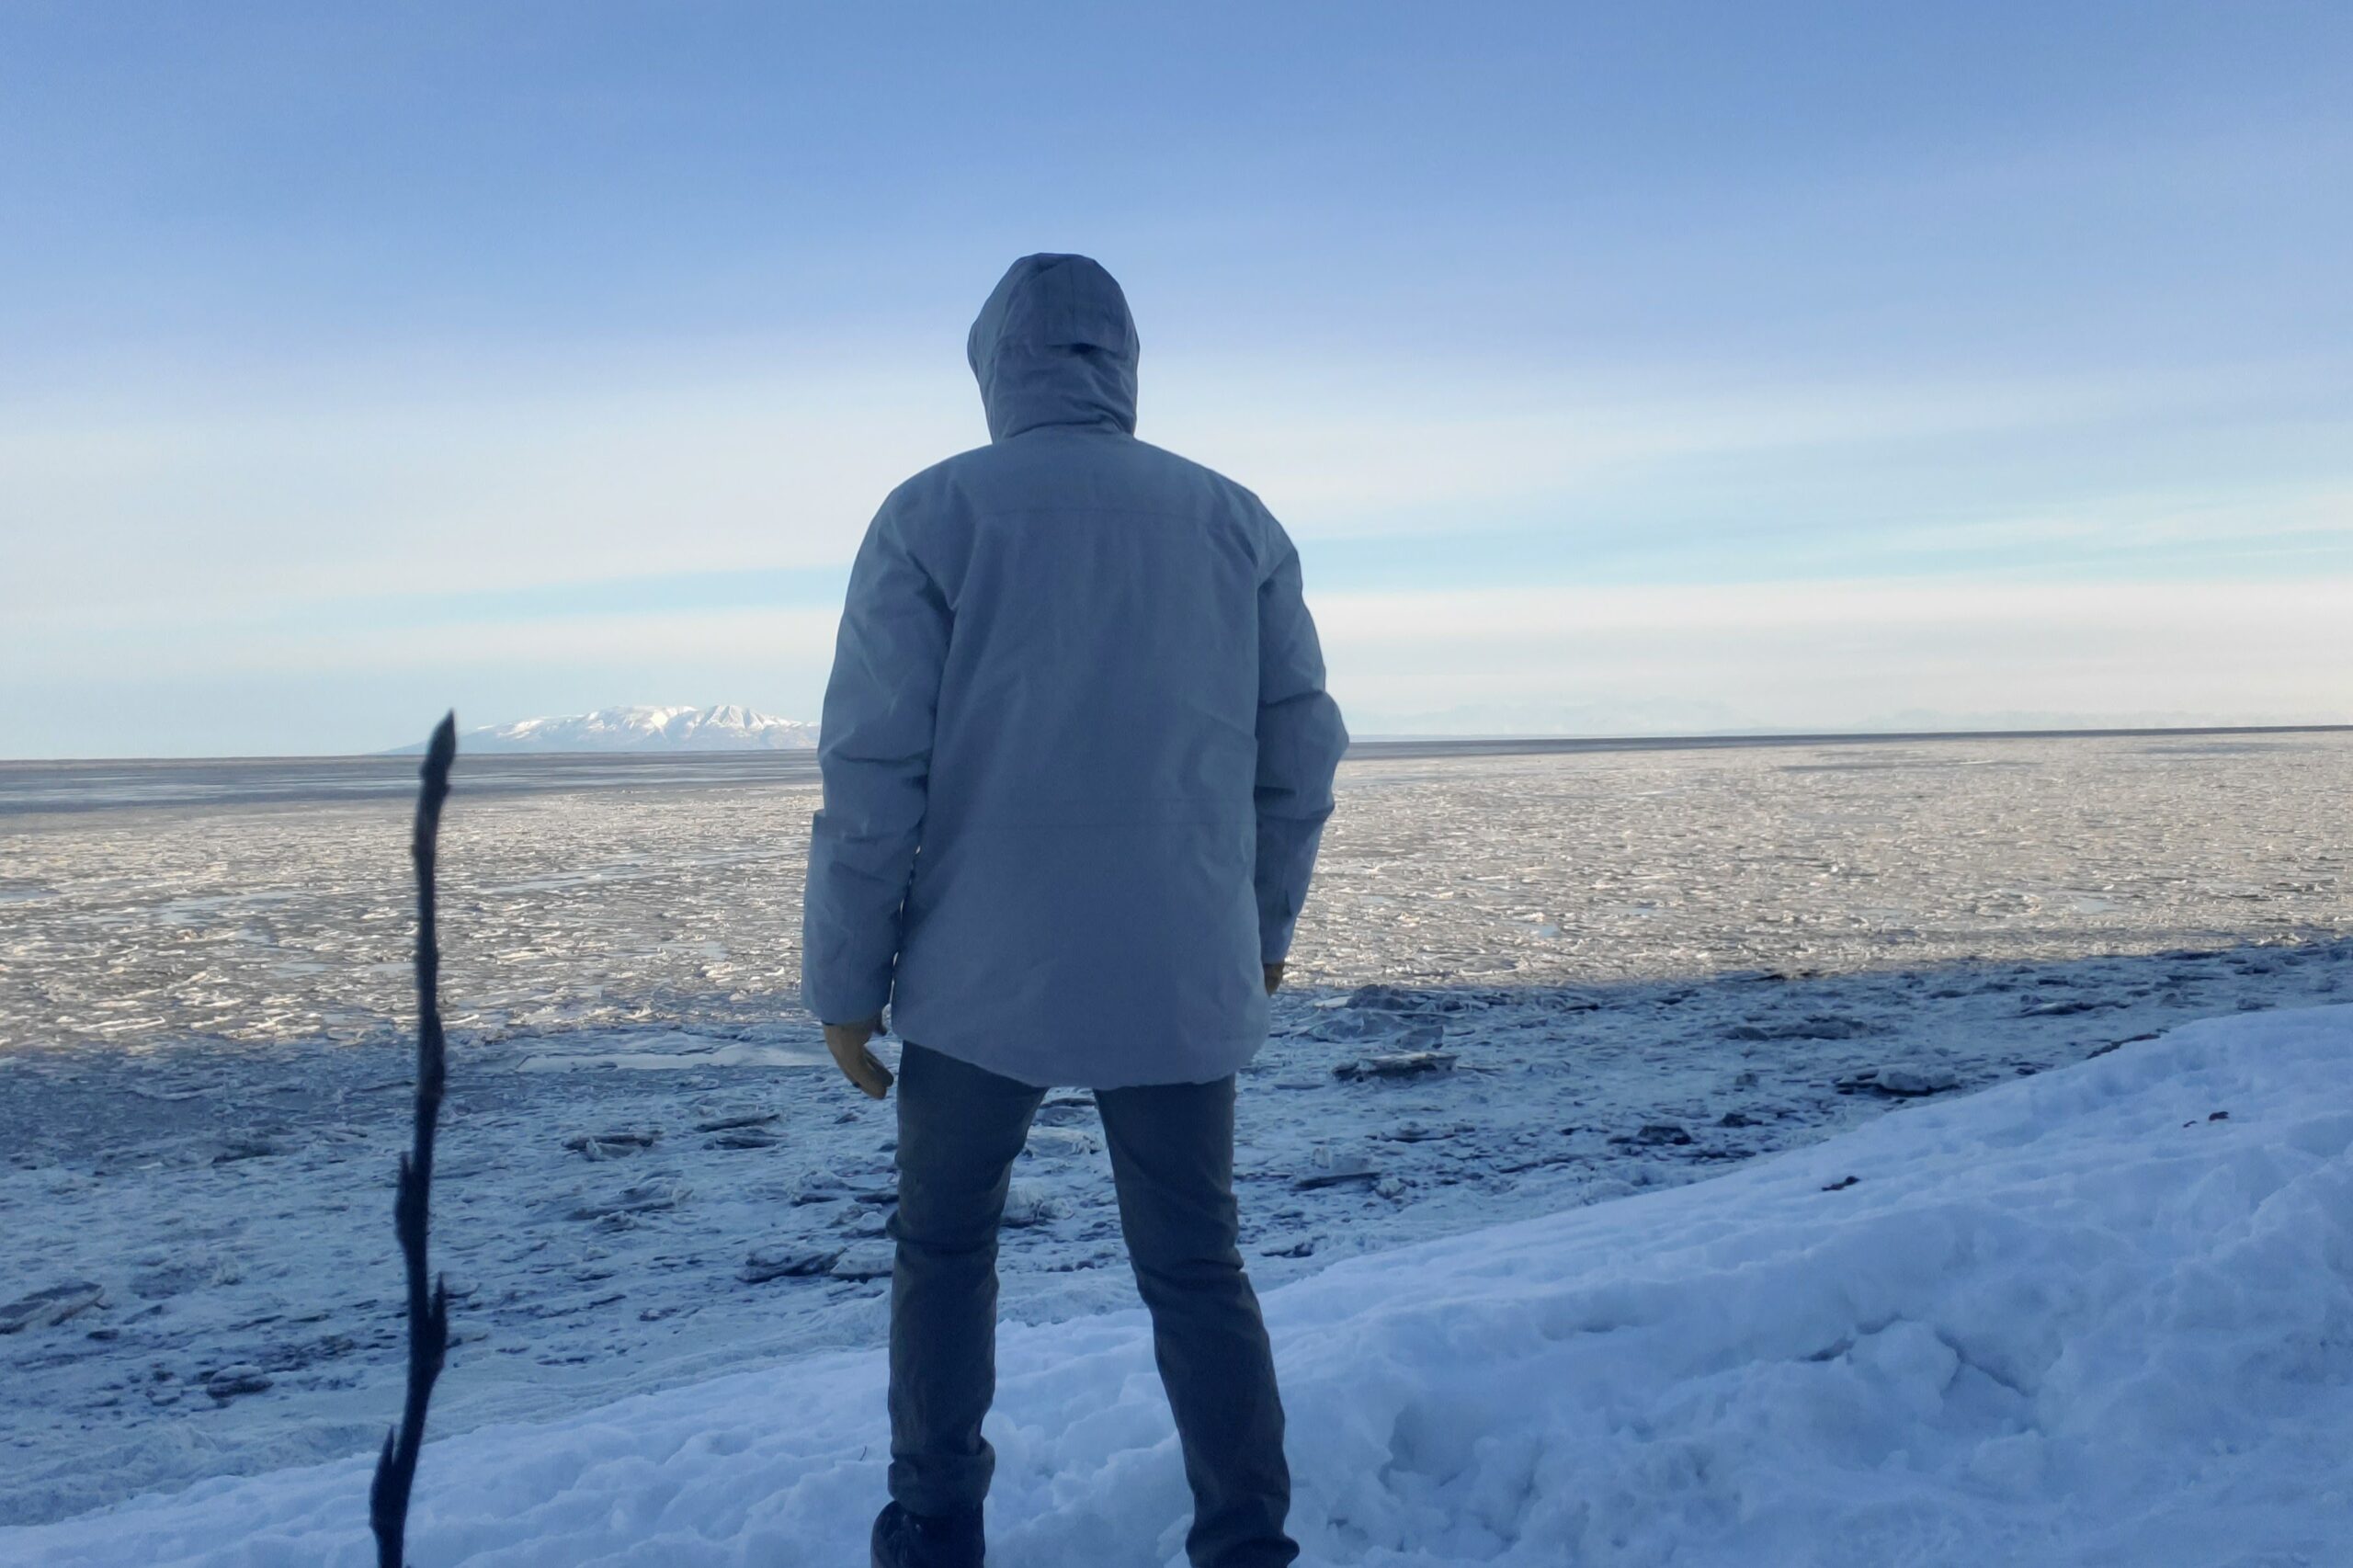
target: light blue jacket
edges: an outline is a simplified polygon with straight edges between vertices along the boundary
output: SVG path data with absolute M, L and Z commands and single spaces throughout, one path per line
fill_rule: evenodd
M 1016 262 L 984 305 L 968 341 L 993 442 L 926 470 L 893 491 L 869 528 L 853 569 L 821 723 L 824 807 L 814 817 L 804 916 L 803 999 L 824 1021 L 856 1021 L 890 1004 L 901 1037 L 1030 1084 L 1103 1087 L 1216 1079 L 1235 1071 L 1263 1042 L 1267 1019 L 1261 965 L 1285 957 L 1306 892 L 1347 733 L 1331 699 L 1291 541 L 1253 494 L 1212 472 L 1134 438 L 1138 338 L 1121 290 L 1103 267 L 1083 256 L 1038 255 Z

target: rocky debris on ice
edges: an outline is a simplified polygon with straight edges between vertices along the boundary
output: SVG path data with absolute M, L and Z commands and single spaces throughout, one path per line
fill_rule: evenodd
M 107 1292 L 102 1285 L 88 1281 L 71 1281 L 36 1290 L 0 1307 L 0 1335 L 56 1325 L 86 1310 L 103 1305 Z

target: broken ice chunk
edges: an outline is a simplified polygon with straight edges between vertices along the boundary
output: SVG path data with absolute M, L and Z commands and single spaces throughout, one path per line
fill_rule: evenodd
M 1292 1186 L 1299 1190 L 1311 1190 L 1352 1182 L 1372 1183 L 1381 1176 L 1380 1168 L 1363 1153 L 1352 1152 L 1335 1154 L 1324 1149 L 1316 1150 L 1316 1167 L 1296 1177 Z
M 746 1107 L 733 1109 L 715 1109 L 695 1124 L 694 1131 L 700 1132 L 720 1132 L 761 1126 L 779 1119 L 780 1112 L 763 1107 Z
M 619 1215 L 644 1213 L 675 1208 L 691 1194 L 686 1183 L 658 1178 L 629 1187 L 607 1199 L 584 1200 L 569 1210 L 569 1218 L 581 1221 L 606 1220 Z
M 1871 1080 L 1871 1085 L 1887 1094 L 1906 1096 L 1927 1096 L 1949 1090 L 1960 1085 L 1959 1074 L 1949 1065 L 1937 1062 L 1905 1064 L 1890 1064 L 1882 1067 Z
M 845 1249 L 827 1270 L 834 1278 L 858 1281 L 889 1278 L 894 1270 L 895 1246 L 888 1242 L 865 1242 Z
M 1064 1210 L 1062 1201 L 1040 1185 L 1016 1181 L 1009 1189 L 1003 1215 L 1003 1225 L 1014 1228 L 1027 1228 L 1044 1223 L 1061 1216 Z
M 217 1402 L 224 1403 L 242 1394 L 264 1392 L 272 1386 L 272 1379 L 257 1367 L 248 1364 L 238 1364 L 214 1371 L 205 1381 L 205 1391 Z
M 1333 1070 L 1335 1076 L 1348 1081 L 1377 1078 L 1404 1078 L 1451 1071 L 1457 1061 L 1456 1053 L 1429 1050 L 1418 1050 L 1368 1056 L 1336 1065 Z
M 34 1291 L 0 1308 L 0 1335 L 51 1326 L 65 1321 L 87 1309 L 104 1304 L 105 1287 L 90 1281 L 71 1281 Z
M 620 1157 L 651 1147 L 662 1136 L 659 1128 L 617 1129 L 600 1132 L 578 1134 L 565 1140 L 564 1146 L 595 1162 Z
M 1694 1142 L 1692 1135 L 1682 1126 L 1669 1122 L 1644 1124 L 1636 1133 L 1613 1135 L 1608 1142 L 1620 1145 L 1651 1147 L 1688 1145 Z
M 827 1273 L 843 1255 L 843 1249 L 814 1248 L 804 1245 L 789 1244 L 754 1248 L 738 1272 L 738 1278 L 746 1284 L 758 1284 L 782 1278 L 805 1278 Z

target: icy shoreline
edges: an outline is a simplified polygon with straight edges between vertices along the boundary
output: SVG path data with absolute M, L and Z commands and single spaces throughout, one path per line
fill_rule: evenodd
M 2353 1412 L 2353 1012 L 2343 1006 L 2215 1019 L 1985 1092 L 1923 1105 L 1704 1184 L 1584 1207 L 1346 1262 L 1268 1295 L 1290 1402 L 1305 1563 L 1459 1564 L 2030 1564 L 2324 1566 L 2353 1531 L 2353 1497 L 2337 1443 Z M 494 1426 L 428 1448 L 412 1544 L 422 1560 L 501 1568 L 849 1562 L 881 1484 L 880 1358 L 846 1352 L 640 1397 L 538 1426 Z M 1034 1568 L 1165 1565 L 1176 1556 L 1186 1500 L 1140 1314 L 1127 1311 L 1004 1335 L 995 1549 Z M 56 1526 L 0 1530 L 0 1562 L 178 1567 L 367 1562 L 363 1460 L 199 1487 Z
M 1285 995 L 1270 1045 L 1245 1079 L 1240 1161 L 1246 1247 L 1261 1286 L 1279 1286 L 1352 1256 L 1702 1177 L 1871 1119 L 1915 1090 L 1974 1089 L 2067 1064 L 2197 1017 L 2353 996 L 2353 941 L 2037 965 L 1968 965 L 1811 978 L 1756 974 L 1590 987 L 1365 988 Z M 16 1056 L 0 1068 L 21 1128 L 0 1181 L 0 1273 L 29 1289 L 85 1280 L 105 1287 L 105 1305 L 0 1339 L 0 1369 L 15 1394 L 0 1415 L 0 1523 L 51 1520 L 140 1493 L 370 1449 L 396 1397 L 398 1275 L 386 1215 L 392 1153 L 404 1136 L 405 1053 L 384 1047 L 211 1048 L 142 1057 L 85 1051 Z M 438 1434 L 554 1415 L 718 1374 L 881 1339 L 891 1112 L 858 1098 L 815 1060 L 807 1027 L 768 1018 L 717 1030 L 600 1029 L 461 1041 L 445 1135 L 436 1255 L 457 1284 L 459 1345 L 435 1415 Z M 1133 1302 L 1092 1109 L 1082 1095 L 1055 1096 L 1019 1168 L 1019 1220 L 1005 1246 L 1005 1312 L 1016 1322 L 1063 1321 Z M 1353 1063 L 1434 1050 L 1454 1059 L 1436 1071 L 1345 1078 Z M 815 1255 L 815 1275 L 745 1280 L 757 1249 Z M 215 1399 L 212 1376 L 243 1366 L 270 1386 Z
M 2001 740 L 1552 757 L 1434 757 L 1350 763 L 1272 1041 L 1245 1086 L 1241 1170 L 1253 1268 L 1274 1286 L 1349 1256 L 1715 1173 L 1854 1125 L 1895 1103 L 1870 1085 L 1977 1088 L 2200 1017 L 2353 994 L 2353 897 L 2337 806 L 2353 778 L 2353 736 L 2183 740 Z M 0 1183 L 0 1306 L 47 1286 L 103 1286 L 105 1306 L 0 1338 L 0 1524 L 56 1517 L 146 1491 L 362 1451 L 378 1441 L 399 1368 L 387 1194 L 409 1068 L 405 803 L 386 801 L 0 819 L 0 1089 L 12 1113 Z M 490 758 L 461 780 L 449 831 L 446 991 L 458 1038 L 438 1255 L 461 1287 L 456 1367 L 436 1407 L 437 1432 L 564 1415 L 623 1396 L 880 1337 L 879 1236 L 889 1188 L 889 1117 L 813 1070 L 814 1034 L 794 994 L 806 779 L 710 774 L 657 790 L 564 768 L 578 789 L 503 795 Z M 1068 1096 L 1048 1109 L 1021 1173 L 1029 1203 L 1006 1250 L 1008 1314 L 1061 1322 L 1132 1301 L 1090 1108 Z M 1334 1075 L 1359 1056 L 1436 1048 L 1455 1057 L 1450 1072 L 1393 1080 Z M 819 1275 L 742 1280 L 752 1253 L 826 1257 Z

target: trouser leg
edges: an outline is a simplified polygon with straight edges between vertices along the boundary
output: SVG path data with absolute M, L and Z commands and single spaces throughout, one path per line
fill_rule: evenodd
M 1109 1146 L 1122 1224 L 1142 1295 L 1152 1315 L 1158 1365 L 1176 1421 L 1196 1513 L 1186 1548 L 1195 1568 L 1280 1568 L 1298 1555 L 1283 1527 L 1290 1502 L 1290 1477 L 1283 1451 L 1284 1421 L 1267 1331 L 1239 1253 L 1237 1210 L 1233 1187 L 1234 1080 L 1101 1091 L 1096 1096 Z
M 910 1043 L 904 1048 L 897 1085 L 899 1204 L 889 1229 L 896 1244 L 890 1338 L 891 1496 L 913 1513 L 939 1517 L 980 1506 L 989 1486 L 995 1454 L 980 1432 L 994 1395 L 997 1237 L 1011 1172 L 1043 1091 Z

